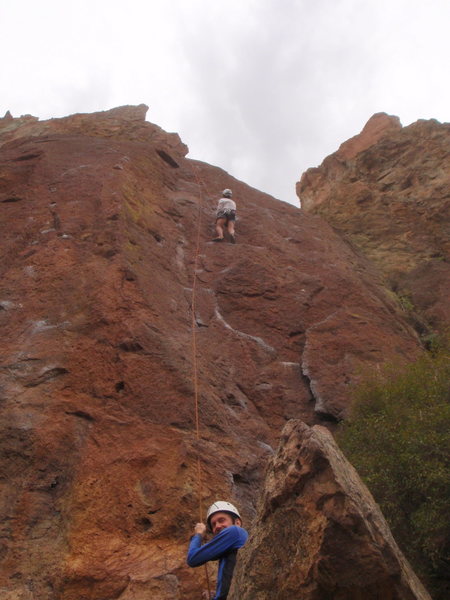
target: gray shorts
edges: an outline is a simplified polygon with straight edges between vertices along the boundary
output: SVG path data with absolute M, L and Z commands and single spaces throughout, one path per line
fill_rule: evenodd
M 219 210 L 216 214 L 216 221 L 219 219 L 226 219 L 226 224 L 230 221 L 236 221 L 236 210 L 226 209 L 224 210 Z

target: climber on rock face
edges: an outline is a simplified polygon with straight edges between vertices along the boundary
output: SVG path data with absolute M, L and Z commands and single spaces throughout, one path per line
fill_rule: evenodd
M 202 565 L 208 561 L 214 561 L 219 560 L 219 564 L 216 591 L 213 600 L 226 600 L 229 591 L 238 551 L 247 542 L 248 534 L 242 527 L 242 521 L 238 511 L 234 505 L 228 502 L 218 501 L 210 506 L 207 513 L 207 521 L 208 527 L 213 534 L 212 540 L 202 545 L 202 541 L 207 529 L 205 523 L 196 523 L 194 533 L 190 541 L 187 558 L 188 566 L 195 567 Z
M 236 208 L 236 204 L 232 199 L 232 191 L 229 189 L 225 189 L 222 193 L 222 197 L 219 201 L 217 208 L 215 225 L 216 237 L 212 240 L 215 242 L 220 242 L 224 241 L 224 228 L 228 233 L 231 243 L 235 243 L 235 234 Z

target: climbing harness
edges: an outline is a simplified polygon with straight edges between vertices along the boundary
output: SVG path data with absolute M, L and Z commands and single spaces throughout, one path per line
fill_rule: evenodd
M 196 296 L 197 274 L 199 253 L 201 224 L 201 202 L 203 198 L 202 190 L 203 188 L 196 167 L 192 164 L 192 168 L 196 182 L 200 190 L 198 202 L 197 228 L 195 254 L 193 272 L 191 308 L 192 349 L 193 363 L 193 379 L 194 397 L 195 419 L 195 428 L 197 443 L 200 439 L 199 395 L 198 388 L 197 345 L 196 330 L 197 326 L 196 319 Z M 199 454 L 197 451 L 197 469 L 198 487 L 199 509 L 199 522 L 202 522 L 203 516 L 202 487 L 202 474 Z M 207 564 L 205 563 L 205 572 L 208 591 L 208 599 L 211 598 L 211 591 Z

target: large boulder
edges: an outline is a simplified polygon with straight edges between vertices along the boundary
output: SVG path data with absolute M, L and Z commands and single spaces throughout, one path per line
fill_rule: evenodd
M 284 427 L 279 447 L 269 466 L 257 514 L 248 543 L 240 552 L 230 600 L 379 600 L 430 600 L 430 596 L 419 581 L 399 549 L 379 508 L 354 469 L 341 453 L 329 431 L 320 426 L 310 427 L 298 420 L 293 420 Z

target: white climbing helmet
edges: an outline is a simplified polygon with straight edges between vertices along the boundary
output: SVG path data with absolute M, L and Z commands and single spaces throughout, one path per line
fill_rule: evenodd
M 223 190 L 222 195 L 223 197 L 230 198 L 232 197 L 232 190 L 228 189 L 224 189 L 226 190 Z
M 210 523 L 210 519 L 215 513 L 220 512 L 224 512 L 228 513 L 237 518 L 241 519 L 239 512 L 235 506 L 229 502 L 225 501 L 215 501 L 209 508 L 207 512 L 207 522 L 209 527 L 211 527 Z

